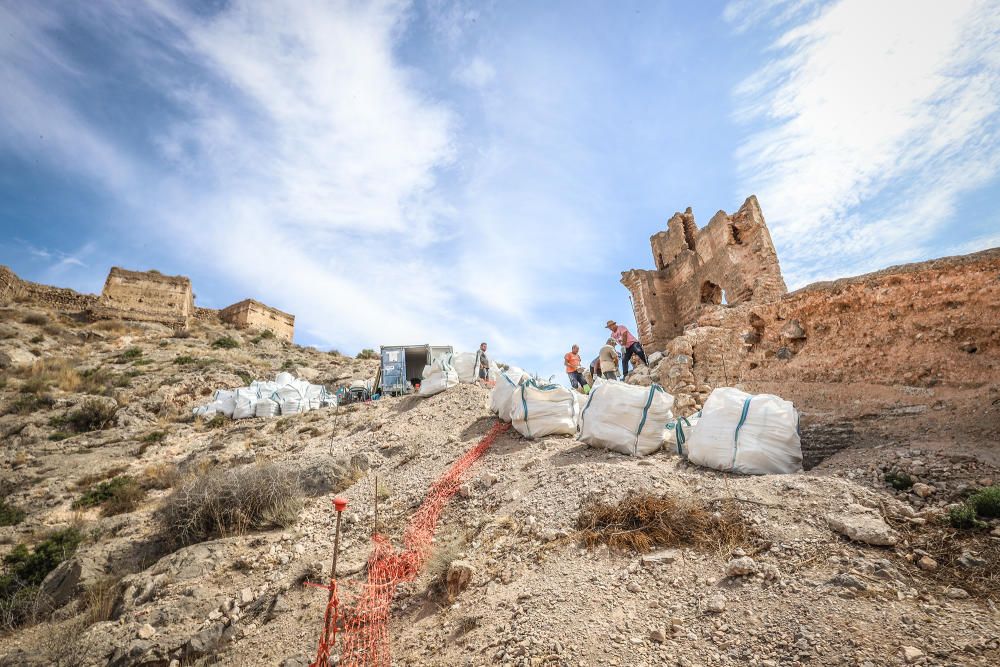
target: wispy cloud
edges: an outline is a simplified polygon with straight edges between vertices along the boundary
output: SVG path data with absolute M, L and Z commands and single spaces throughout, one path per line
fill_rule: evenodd
M 740 30 L 761 22 L 782 27 L 772 48 L 775 58 L 737 88 L 738 115 L 753 131 L 736 152 L 743 189 L 759 194 L 790 282 L 796 284 L 937 254 L 930 244 L 952 220 L 962 195 L 993 181 L 1000 170 L 1000 19 L 995 3 L 960 0 L 945 3 L 884 0 L 841 0 L 821 5 L 805 2 L 732 3 L 726 15 Z

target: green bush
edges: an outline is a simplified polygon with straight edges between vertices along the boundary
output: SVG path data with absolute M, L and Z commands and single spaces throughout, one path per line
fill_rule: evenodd
M 214 340 L 211 345 L 213 348 L 224 349 L 233 349 L 239 347 L 239 342 L 231 337 L 227 336 Z
M 252 339 L 252 343 L 257 344 L 264 340 L 274 339 L 275 335 L 272 331 L 268 330 L 262 330 L 257 336 Z
M 53 533 L 30 550 L 25 544 L 18 544 L 10 553 L 3 557 L 4 573 L 0 578 L 0 624 L 10 629 L 18 627 L 32 620 L 37 608 L 37 594 L 38 588 L 47 575 L 61 563 L 73 555 L 83 540 L 83 536 L 76 528 L 67 528 Z
M 44 336 L 38 334 L 29 339 L 29 342 L 33 344 L 38 344 L 44 341 Z
M 190 355 L 180 355 L 174 358 L 174 363 L 180 365 L 187 365 L 195 363 L 196 360 Z
M 163 431 L 154 431 L 149 433 L 142 437 L 141 441 L 145 443 L 158 443 L 164 440 L 167 436 L 167 432 Z
M 947 516 L 948 520 L 952 527 L 962 529 L 978 528 L 985 524 L 977 519 L 975 508 L 968 504 L 963 505 L 950 509 Z
M 4 498 L 0 500 L 0 526 L 10 526 L 19 524 L 25 518 L 26 514 L 24 510 L 10 503 Z
M 78 408 L 67 415 L 65 423 L 77 432 L 88 432 L 102 430 L 110 425 L 117 413 L 118 405 L 94 399 L 88 399 Z
M 979 515 L 991 518 L 1000 517 L 1000 486 L 993 485 L 979 490 L 969 497 L 968 504 L 972 506 Z
M 214 429 L 219 428 L 223 426 L 228 422 L 228 418 L 224 415 L 220 413 L 216 413 L 211 419 L 205 422 L 205 426 L 210 429 Z
M 59 430 L 48 436 L 48 440 L 55 442 L 61 441 L 72 437 L 72 434 Z
M 379 355 L 372 349 L 366 348 L 359 352 L 356 358 L 365 360 L 372 359 L 378 359 Z
M 897 490 L 905 490 L 911 488 L 914 483 L 911 477 L 906 472 L 895 472 L 886 474 L 885 481 Z
M 121 353 L 120 358 L 127 360 L 132 360 L 137 359 L 143 356 L 143 351 L 138 347 L 135 346 L 128 348 Z
M 133 511 L 145 497 L 146 492 L 134 477 L 124 475 L 100 482 L 94 486 L 73 503 L 73 508 L 87 508 L 101 506 L 103 516 L 111 516 Z

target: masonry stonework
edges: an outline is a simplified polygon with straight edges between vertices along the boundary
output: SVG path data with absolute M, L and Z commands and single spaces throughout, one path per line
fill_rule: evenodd
M 220 319 L 238 328 L 272 331 L 279 339 L 292 342 L 294 333 L 294 315 L 289 314 L 252 299 L 247 299 L 220 310 L 219 315 Z
M 21 303 L 29 303 L 48 308 L 77 312 L 88 310 L 97 303 L 97 296 L 89 294 L 81 294 L 71 289 L 54 287 L 24 280 L 19 277 L 8 267 L 0 265 L 0 304 Z
M 787 290 L 779 268 L 778 258 L 756 197 L 751 195 L 732 216 L 720 210 L 703 229 L 698 229 L 690 208 L 671 217 L 666 230 L 653 235 L 650 240 L 656 270 L 635 269 L 623 272 L 621 281 L 631 293 L 639 337 L 643 345 L 655 349 L 663 349 L 671 339 L 683 333 L 685 326 L 696 321 L 704 308 L 724 303 L 728 305 L 770 301 L 781 297 Z
M 140 321 L 157 322 L 186 329 L 194 310 L 193 295 L 190 279 L 183 276 L 168 276 L 155 271 L 140 272 L 112 267 L 106 280 L 99 303 L 93 314 L 100 318 L 113 318 Z

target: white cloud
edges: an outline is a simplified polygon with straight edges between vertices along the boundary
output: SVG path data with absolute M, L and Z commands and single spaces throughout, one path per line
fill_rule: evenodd
M 794 284 L 937 254 L 929 244 L 951 222 L 962 195 L 995 180 L 1000 169 L 1000 20 L 993 3 L 958 0 L 946 3 L 897 0 L 840 0 L 815 11 L 808 3 L 774 2 L 748 10 L 734 2 L 726 13 L 739 29 L 777 14 L 785 30 L 773 46 L 774 59 L 736 89 L 739 119 L 759 123 L 736 153 L 741 175 L 741 190 L 758 193 L 790 283 Z
M 468 64 L 456 71 L 455 76 L 458 81 L 471 88 L 483 88 L 492 83 L 496 76 L 496 72 L 495 68 L 479 56 L 475 56 Z

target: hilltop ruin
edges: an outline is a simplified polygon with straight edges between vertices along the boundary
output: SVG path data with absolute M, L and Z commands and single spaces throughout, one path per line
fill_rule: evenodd
M 703 229 L 698 229 L 690 206 L 684 213 L 675 213 L 668 221 L 667 230 L 656 233 L 650 239 L 656 270 L 633 269 L 623 273 L 621 281 L 631 293 L 639 336 L 643 346 L 661 350 L 670 339 L 682 334 L 685 326 L 696 319 L 704 305 L 760 303 L 780 298 L 788 291 L 780 271 L 777 255 L 756 197 L 751 195 L 736 213 L 730 215 L 720 210 Z
M 236 328 L 272 331 L 279 340 L 292 342 L 294 335 L 294 316 L 253 299 L 245 299 L 220 310 L 195 306 L 191 280 L 185 276 L 169 276 L 155 270 L 136 271 L 115 267 L 110 269 L 100 296 L 79 293 L 71 289 L 54 287 L 23 280 L 8 267 L 0 265 L 0 305 L 19 303 L 79 313 L 92 320 L 113 319 L 162 324 L 175 329 L 188 329 L 192 319 L 198 319 L 225 323 Z

